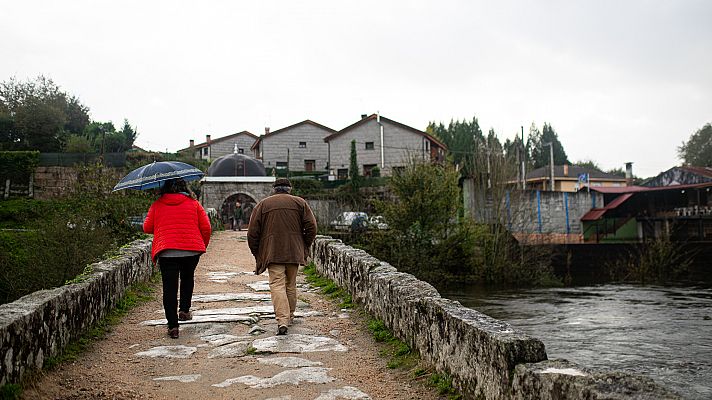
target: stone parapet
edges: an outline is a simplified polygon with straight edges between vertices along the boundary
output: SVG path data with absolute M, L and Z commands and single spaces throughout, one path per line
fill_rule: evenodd
M 151 249 L 151 239 L 136 240 L 120 250 L 118 256 L 91 265 L 92 271 L 82 282 L 66 285 L 58 288 L 38 291 L 23 297 L 11 303 L 0 305 L 0 385 L 19 382 L 25 372 L 32 369 L 41 369 L 46 359 L 57 356 L 70 341 L 79 337 L 98 321 L 105 317 L 132 284 L 148 280 L 152 274 Z
M 433 365 L 437 371 L 447 373 L 453 378 L 453 382 L 467 399 L 603 399 L 636 398 L 677 399 L 676 395 L 656 385 L 652 380 L 618 372 L 591 372 L 565 360 L 548 361 L 544 345 L 541 341 L 518 331 L 508 324 L 463 306 L 458 302 L 442 298 L 435 288 L 409 274 L 399 272 L 392 266 L 373 257 L 364 251 L 355 249 L 329 237 L 318 236 L 311 248 L 311 258 L 319 273 L 329 278 L 350 292 L 353 300 L 386 325 L 394 335 L 419 351 L 421 357 Z

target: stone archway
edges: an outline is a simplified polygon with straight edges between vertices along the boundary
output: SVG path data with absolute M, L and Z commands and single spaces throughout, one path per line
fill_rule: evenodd
M 248 203 L 255 204 L 264 198 L 270 195 L 272 191 L 272 185 L 275 181 L 275 177 L 206 177 L 201 180 L 201 192 L 200 199 L 201 203 L 206 210 L 210 209 L 214 209 L 224 223 L 228 222 L 228 217 L 233 215 L 234 207 L 234 201 L 238 199 L 243 200 Z M 246 225 L 249 219 L 242 218 Z M 229 204 L 232 200 L 232 209 Z
M 242 211 L 238 226 L 246 227 L 249 222 L 251 213 L 257 202 L 254 198 L 247 194 L 243 193 L 236 193 L 225 198 L 219 210 L 221 219 L 223 223 L 227 228 L 231 227 L 232 218 L 235 214 L 238 200 Z

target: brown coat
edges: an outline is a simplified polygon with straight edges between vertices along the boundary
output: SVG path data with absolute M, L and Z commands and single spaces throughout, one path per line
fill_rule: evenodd
M 256 260 L 256 274 L 261 274 L 271 263 L 288 264 L 305 264 L 305 257 L 308 253 L 308 250 L 315 238 L 317 230 L 316 220 L 309 206 L 305 200 L 299 197 L 284 193 L 270 195 L 258 203 L 251 213 L 247 236 L 250 249 Z

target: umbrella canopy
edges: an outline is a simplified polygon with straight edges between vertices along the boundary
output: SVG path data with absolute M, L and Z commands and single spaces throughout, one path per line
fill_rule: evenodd
M 200 179 L 204 175 L 202 171 L 191 165 L 182 162 L 174 161 L 163 161 L 156 162 L 137 168 L 120 180 L 118 184 L 114 187 L 113 191 L 125 189 L 144 190 L 161 187 L 163 182 L 172 179 L 176 179 L 180 178 L 189 181 Z

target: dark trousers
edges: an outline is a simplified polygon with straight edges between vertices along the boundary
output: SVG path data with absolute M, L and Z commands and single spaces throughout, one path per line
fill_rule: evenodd
M 200 257 L 200 254 L 195 256 L 179 257 L 159 257 L 158 262 L 162 274 L 163 294 L 163 304 L 167 321 L 168 321 L 168 328 L 178 327 L 178 291 L 180 286 L 180 305 L 179 309 L 186 312 L 190 310 L 191 302 L 194 286 L 194 273 Z

